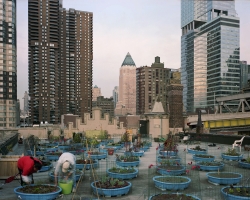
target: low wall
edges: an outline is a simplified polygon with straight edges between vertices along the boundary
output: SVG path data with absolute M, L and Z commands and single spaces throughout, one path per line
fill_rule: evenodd
M 204 141 L 210 143 L 214 143 L 227 144 L 231 145 L 233 144 L 235 140 L 239 140 L 244 136 L 240 135 L 234 135 L 216 134 L 203 134 L 189 133 L 189 134 L 191 137 L 191 139 L 199 140 L 200 141 Z M 246 136 L 243 141 L 242 146 L 250 144 L 250 136 Z

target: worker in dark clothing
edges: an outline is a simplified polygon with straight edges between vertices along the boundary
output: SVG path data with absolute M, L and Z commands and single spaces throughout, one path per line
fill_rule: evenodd
M 22 187 L 25 184 L 34 184 L 33 175 L 33 174 L 42 168 L 42 162 L 38 159 L 31 156 L 23 156 L 18 160 L 17 165 L 19 171 L 21 183 Z

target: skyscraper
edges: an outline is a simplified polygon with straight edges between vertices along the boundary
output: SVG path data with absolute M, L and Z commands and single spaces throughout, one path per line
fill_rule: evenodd
M 170 69 L 166 68 L 164 68 L 164 63 L 160 63 L 160 57 L 156 56 L 158 57 L 155 57 L 155 61 L 151 66 L 151 67 L 146 66 L 140 67 L 136 69 L 136 87 L 137 85 L 136 92 L 136 113 L 139 115 L 146 113 L 148 113 L 153 110 L 153 106 L 157 99 L 162 103 L 164 110 L 165 114 L 166 113 L 168 112 L 167 103 L 167 85 L 169 85 L 170 77 Z
M 29 97 L 27 91 L 25 91 L 23 99 L 23 104 L 24 102 L 23 106 L 23 110 L 25 114 L 27 114 L 29 110 L 29 106 L 28 101 L 29 103 Z
M 67 10 L 63 8 L 61 0 L 48 0 L 44 1 L 36 0 L 29 0 L 29 64 L 29 84 L 30 110 L 31 122 L 36 123 L 42 121 L 47 121 L 54 124 L 60 123 L 61 115 L 69 113 L 79 115 L 83 118 L 84 112 L 91 112 L 92 98 L 92 83 L 93 37 L 92 31 L 93 29 L 93 14 L 89 12 L 84 12 L 71 9 Z
M 115 115 L 119 115 L 132 114 L 132 115 L 136 114 L 136 66 L 129 52 L 127 54 L 124 60 L 120 69 L 119 82 L 119 99 L 117 103 L 115 111 Z
M 214 107 L 214 97 L 227 96 L 239 92 L 240 86 L 240 77 L 239 58 L 240 54 L 239 43 L 239 19 L 236 15 L 234 0 L 228 1 L 211 1 L 181 0 L 181 26 L 182 30 L 181 45 L 181 80 L 183 87 L 183 101 L 185 109 L 189 112 L 193 112 L 198 108 Z
M 5 0 L 0 2 L 0 62 L 0 127 L 5 127 L 7 128 L 16 127 L 16 117 L 17 95 L 17 59 L 16 44 L 17 46 L 16 37 L 16 0 Z
M 97 97 L 102 96 L 101 92 L 101 88 L 97 88 L 99 87 L 96 85 L 92 88 L 92 101 L 97 101 Z
M 119 91 L 119 87 L 117 86 L 115 86 L 113 90 L 113 94 L 114 108 L 115 108 L 118 101 Z

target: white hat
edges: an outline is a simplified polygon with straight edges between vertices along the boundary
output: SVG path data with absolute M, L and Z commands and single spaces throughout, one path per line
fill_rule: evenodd
M 70 166 L 70 163 L 67 161 L 63 163 L 62 168 L 62 172 L 65 173 L 67 172 Z

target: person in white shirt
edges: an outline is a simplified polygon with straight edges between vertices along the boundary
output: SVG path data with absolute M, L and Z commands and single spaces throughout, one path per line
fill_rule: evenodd
M 66 180 L 70 178 L 74 179 L 73 180 L 73 187 L 72 192 L 76 192 L 76 181 L 75 177 L 76 165 L 76 157 L 72 153 L 66 152 L 59 157 L 59 159 L 56 165 L 54 174 L 55 178 L 55 185 L 59 184 L 58 183 L 58 177 L 64 178 Z

